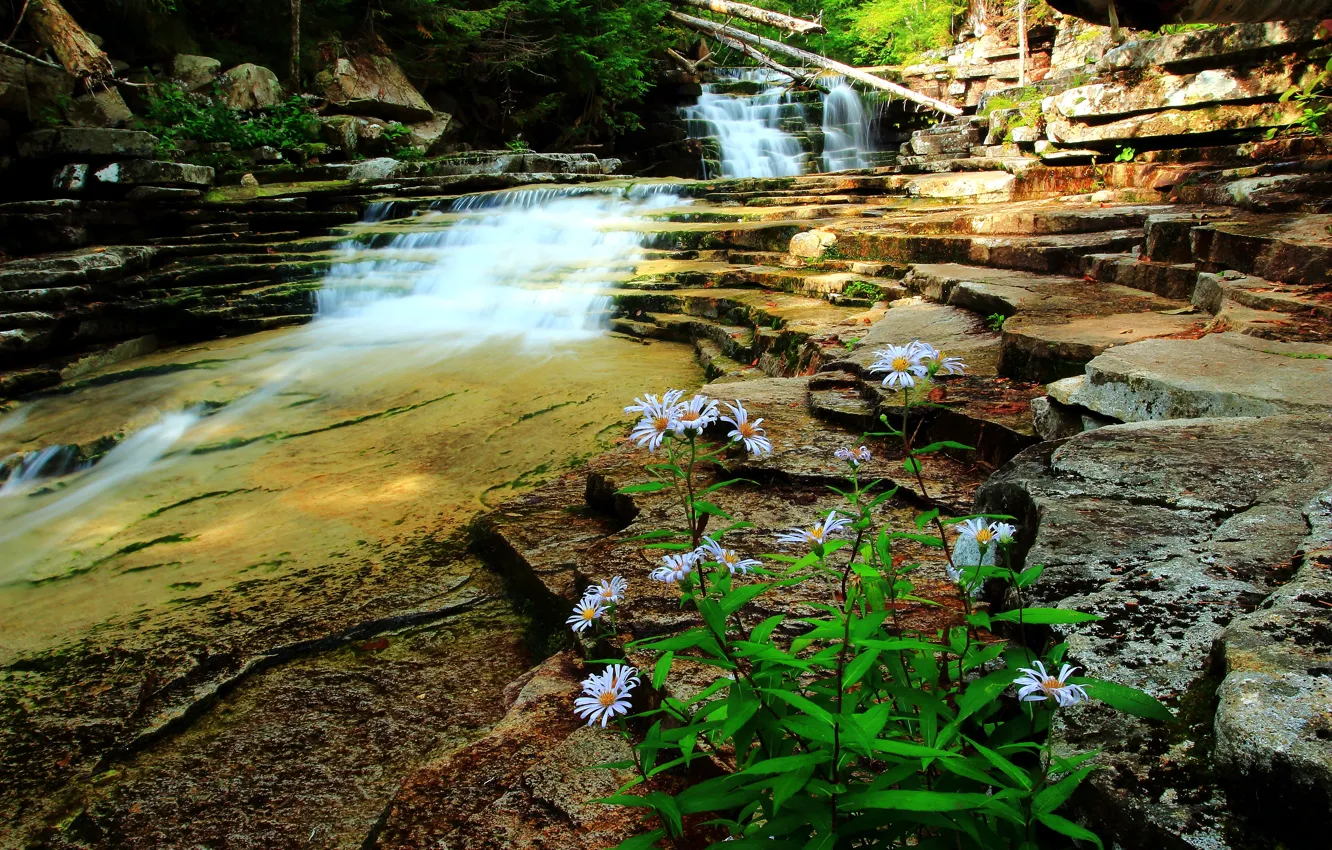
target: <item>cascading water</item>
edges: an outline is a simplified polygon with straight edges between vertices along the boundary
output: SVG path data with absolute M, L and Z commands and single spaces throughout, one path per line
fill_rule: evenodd
M 340 345 L 422 341 L 429 353 L 441 355 L 497 335 L 532 346 L 598 333 L 610 303 L 604 286 L 633 267 L 647 236 L 634 226 L 646 212 L 683 204 L 669 183 L 628 187 L 580 187 L 520 190 L 465 196 L 410 220 L 404 231 L 369 248 L 355 237 L 342 247 L 343 260 L 334 266 L 318 296 L 319 316 L 310 333 Z M 366 221 L 374 221 L 379 211 L 371 208 Z
M 839 80 L 826 91 L 823 97 L 823 151 L 821 159 L 823 170 L 828 172 L 869 167 L 870 162 L 868 155 L 873 152 L 873 124 L 872 117 L 865 108 L 861 95 L 843 80 Z
M 227 446 L 286 439 L 281 435 L 307 433 L 289 410 L 288 396 L 344 398 L 376 393 L 386 386 L 414 389 L 425 375 L 459 375 L 459 383 L 467 385 L 475 355 L 458 356 L 485 345 L 484 368 L 504 370 L 490 379 L 499 384 L 529 387 L 534 367 L 575 343 L 585 348 L 601 335 L 610 304 L 606 286 L 629 276 L 654 234 L 642 226 L 647 214 L 686 204 L 671 183 L 508 190 L 441 201 L 419 215 L 401 219 L 409 210 L 398 201 L 374 205 L 344 244 L 318 295 L 318 314 L 311 324 L 285 332 L 281 349 L 265 351 L 261 342 L 221 383 L 234 388 L 231 400 L 214 413 L 196 406 L 199 389 L 171 398 L 145 397 L 139 409 L 163 411 L 156 420 L 136 415 L 137 428 L 91 469 L 68 463 L 77 446 L 32 444 L 21 431 L 32 430 L 28 407 L 0 420 L 0 435 L 15 434 L 14 455 L 0 460 L 10 471 L 0 488 L 0 543 L 25 538 L 29 561 L 38 561 L 63 539 L 50 528 L 70 534 L 104 510 L 137 479 L 160 480 L 188 458 Z M 0 586 L 24 566 L 16 555 L 0 574 Z M 40 491 L 37 481 L 60 476 L 57 486 Z M 480 461 L 491 476 L 502 461 Z M 578 366 L 591 377 L 605 370 Z M 552 391 L 544 387 L 533 391 L 537 398 Z M 565 369 L 578 358 L 564 357 Z
M 719 94 L 717 84 L 704 84 L 698 103 L 681 109 L 690 138 L 715 139 L 719 149 L 719 173 L 703 176 L 730 178 L 795 176 L 806 172 L 808 157 L 799 139 L 780 127 L 784 118 L 805 118 L 802 106 L 792 99 L 787 87 L 779 84 L 763 69 L 739 69 L 731 72 L 731 80 L 768 84 L 764 90 L 754 95 Z

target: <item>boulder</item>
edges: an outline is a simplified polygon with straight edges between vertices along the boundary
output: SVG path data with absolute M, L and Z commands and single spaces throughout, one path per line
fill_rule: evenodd
M 428 154 L 432 152 L 435 147 L 445 139 L 453 123 L 453 119 L 450 114 L 442 112 L 435 112 L 433 117 L 428 120 L 409 125 L 410 134 L 407 140 L 408 145 L 418 148 Z
M 172 59 L 171 72 L 172 78 L 179 81 L 187 92 L 198 92 L 207 89 L 216 81 L 221 69 L 221 61 L 209 57 L 185 54 L 178 54 Z
M 380 116 L 406 122 L 430 122 L 435 116 L 435 112 L 406 77 L 391 56 L 367 54 L 338 58 L 331 67 L 319 73 L 316 78 L 316 85 L 333 109 L 352 114 Z
M 348 179 L 355 181 L 360 180 L 373 180 L 386 179 L 393 176 L 395 172 L 402 163 L 390 157 L 381 157 L 356 163 L 348 170 Z
M 66 128 L 55 130 L 39 130 L 28 133 L 18 139 L 18 151 L 20 156 L 35 159 L 53 157 L 147 158 L 154 154 L 159 141 L 156 136 L 142 131 L 102 128 Z
M 82 96 L 73 100 L 64 110 L 67 123 L 73 126 L 86 128 L 119 127 L 131 121 L 135 117 L 116 88 L 105 88 Z
M 31 114 L 38 115 L 49 108 L 54 107 L 63 99 L 72 95 L 76 82 L 74 78 L 63 70 L 27 62 L 23 59 L 0 53 L 0 111 L 18 114 L 25 117 Z
M 275 73 L 266 68 L 251 63 L 247 63 L 232 68 L 222 75 L 219 81 L 219 97 L 230 108 L 242 111 L 255 111 L 275 106 L 283 100 L 283 89 Z
M 792 256 L 800 258 L 819 258 L 823 256 L 828 247 L 834 245 L 837 241 L 837 235 L 833 232 L 822 230 L 815 230 L 796 234 L 790 241 L 788 251 Z
M 1326 826 L 1328 688 L 1328 639 L 1326 598 L 1304 565 L 1287 584 L 1302 555 L 1324 557 L 1328 542 L 1310 546 L 1308 529 L 1325 527 L 1327 482 L 1332 479 L 1332 419 L 1324 414 L 1265 418 L 1204 419 L 1115 425 L 1026 450 L 991 478 L 977 493 L 975 511 L 1018 516 L 1017 564 L 1046 566 L 1041 579 L 1026 592 L 1028 606 L 1051 606 L 1097 614 L 1099 622 L 1053 628 L 1068 645 L 1069 660 L 1092 676 L 1144 689 L 1178 710 L 1177 728 L 1139 720 L 1095 702 L 1063 713 L 1055 745 L 1065 750 L 1098 750 L 1096 770 L 1072 802 L 1107 841 L 1128 850 L 1266 846 L 1265 838 L 1280 837 L 1291 847 L 1320 847 L 1315 831 Z M 1252 827 L 1236 816 L 1288 795 L 1278 823 Z M 1214 650 L 1225 647 L 1224 668 Z
M 1149 339 L 1105 350 L 1086 365 L 1086 379 L 1069 397 L 1070 402 L 1123 422 L 1204 417 L 1257 416 L 1316 411 L 1332 413 L 1332 345 L 1275 342 L 1235 333 L 1211 334 L 1198 339 Z
M 129 186 L 152 185 L 156 186 L 203 187 L 211 186 L 214 181 L 214 171 L 212 167 L 164 161 L 130 160 L 110 164 L 97 171 L 94 176 L 102 184 Z
M 360 132 L 360 126 L 366 123 L 366 119 L 348 115 L 323 116 L 319 120 L 319 130 L 320 138 L 327 144 L 339 148 L 348 154 L 354 153 L 357 149 Z

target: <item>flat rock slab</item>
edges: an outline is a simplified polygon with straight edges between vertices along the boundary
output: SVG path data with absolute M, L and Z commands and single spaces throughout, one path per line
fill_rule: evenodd
M 17 141 L 20 156 L 37 159 L 51 157 L 153 157 L 159 140 L 156 136 L 142 131 L 101 128 L 65 128 L 56 130 L 40 130 L 28 133 Z
M 1150 339 L 1105 351 L 1086 365 L 1086 381 L 1070 396 L 1070 402 L 1123 422 L 1204 417 L 1255 416 L 1317 411 L 1332 412 L 1332 345 L 1276 342 L 1231 333 L 1206 335 L 1200 339 Z
M 382 850 L 401 850 L 449 847 L 492 850 L 613 846 L 644 830 L 635 809 L 600 804 L 598 799 L 614 795 L 618 787 L 632 777 L 632 771 L 591 769 L 600 764 L 633 758 L 628 745 L 617 731 L 586 727 L 573 715 L 573 700 L 581 693 L 580 680 L 589 672 L 571 650 L 553 656 L 509 686 L 509 712 L 486 737 L 423 768 L 407 779 L 386 811 L 377 836 L 364 845 Z
M 1003 356 L 1000 365 L 1000 374 L 1030 381 L 1050 381 L 1077 375 L 1088 362 L 1110 348 L 1152 338 L 1196 332 L 1202 324 L 1196 316 L 1163 314 L 1155 312 L 1135 312 L 1072 318 L 1057 316 L 1019 315 L 1005 321 Z
M 1300 651 L 1323 670 L 1329 642 L 1326 609 L 1309 599 L 1299 603 L 1301 617 L 1273 621 L 1263 601 L 1289 579 L 1313 522 L 1311 505 L 1332 478 L 1332 417 L 1284 416 L 1265 419 L 1190 420 L 1116 425 L 1027 450 L 995 476 L 978 492 L 976 511 L 1017 515 L 1022 561 L 1047 567 L 1026 603 L 1090 612 L 1104 618 L 1092 624 L 1057 627 L 1073 661 L 1094 676 L 1141 688 L 1177 707 L 1181 730 L 1153 726 L 1095 704 L 1065 713 L 1064 745 L 1081 750 L 1101 748 L 1100 762 L 1110 769 L 1094 773 L 1080 802 L 1087 814 L 1125 848 L 1225 847 L 1234 809 L 1257 806 L 1260 796 L 1290 794 L 1329 786 L 1316 774 L 1259 770 L 1261 764 L 1282 764 L 1288 741 L 1299 740 L 1301 749 L 1290 760 L 1304 765 L 1322 763 L 1309 753 L 1327 753 L 1324 720 L 1332 703 L 1319 703 L 1319 689 L 1301 690 L 1302 698 L 1315 701 L 1298 712 L 1284 713 L 1279 698 L 1297 679 L 1273 687 L 1261 726 L 1246 718 L 1242 694 L 1256 685 L 1233 683 L 1215 719 L 1215 730 L 1234 730 L 1228 793 L 1209 779 L 1213 722 L 1208 707 L 1222 679 L 1209 658 L 1224 632 L 1252 612 L 1260 619 L 1245 630 L 1245 650 L 1235 654 L 1235 672 L 1257 668 L 1242 659 L 1270 651 L 1279 657 L 1258 670 L 1271 681 L 1301 667 Z M 1311 831 L 1325 816 L 1326 804 L 1291 813 L 1279 827 L 1293 846 L 1311 846 Z

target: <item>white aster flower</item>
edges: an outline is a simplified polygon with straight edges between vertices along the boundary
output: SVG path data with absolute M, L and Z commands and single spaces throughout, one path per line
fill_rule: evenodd
M 949 579 L 960 587 L 966 589 L 965 579 L 965 575 L 963 570 L 950 563 L 945 565 L 944 569 Z M 983 587 L 983 582 L 979 582 L 969 589 L 970 597 L 975 598 L 980 597 Z
M 646 416 L 640 420 L 630 435 L 635 441 L 639 447 L 646 447 L 650 452 L 658 449 L 666 436 L 677 428 L 678 423 L 671 411 L 661 411 L 650 417 Z
M 915 386 L 916 379 L 926 376 L 928 369 L 921 361 L 920 355 L 913 345 L 906 346 L 891 346 L 887 349 L 874 352 L 878 359 L 869 368 L 870 373 L 887 372 L 882 385 L 893 389 L 908 388 Z
M 628 581 L 619 575 L 607 580 L 603 580 L 598 584 L 589 586 L 584 593 L 584 599 L 598 599 L 602 605 L 621 602 L 628 587 Z
M 626 665 L 613 665 L 601 673 L 588 677 L 583 683 L 583 695 L 575 700 L 575 714 L 587 720 L 589 727 L 600 719 L 603 729 L 611 718 L 628 713 L 631 703 L 631 691 L 638 683 L 635 669 Z
M 839 449 L 834 452 L 834 456 L 839 459 L 849 462 L 853 467 L 858 467 L 862 464 L 872 460 L 872 454 L 868 448 L 862 445 L 856 449 L 852 449 L 844 447 Z
M 691 573 L 697 562 L 697 550 L 688 552 L 675 554 L 669 554 L 662 557 L 662 565 L 654 569 L 650 575 L 651 580 L 672 584 L 681 581 Z
M 749 453 L 754 456 L 769 454 L 774 450 L 761 425 L 762 418 L 749 422 L 748 413 L 738 399 L 734 405 L 726 403 L 728 414 L 720 416 L 721 421 L 730 422 L 734 427 L 727 436 L 733 441 L 742 442 Z
M 979 547 L 985 547 L 993 543 L 997 535 L 995 526 L 982 518 L 972 518 L 958 525 L 958 531 L 961 536 L 974 541 Z
M 1019 668 L 1024 675 L 1014 680 L 1014 684 L 1019 686 L 1018 696 L 1021 701 L 1040 701 L 1052 697 L 1060 707 L 1068 707 L 1090 699 L 1082 685 L 1068 684 L 1067 680 L 1080 669 L 1065 664 L 1057 677 L 1049 674 L 1041 661 L 1036 661 L 1034 668 Z
M 916 354 L 917 358 L 926 369 L 929 374 L 958 375 L 965 374 L 966 365 L 960 357 L 948 356 L 932 345 L 916 339 L 905 348 Z
M 683 391 L 673 389 L 667 391 L 660 401 L 655 395 L 645 393 L 643 398 L 635 398 L 635 404 L 625 407 L 624 412 L 629 413 L 640 413 L 646 418 L 651 418 L 663 412 L 668 413 L 673 410 L 683 395 Z
M 1010 545 L 1013 541 L 1016 532 L 1016 528 L 1013 524 L 1001 522 L 995 522 L 991 527 L 994 537 L 1000 545 Z
M 586 596 L 573 608 L 573 614 L 565 621 L 576 632 L 581 632 L 588 628 L 594 620 L 599 619 L 604 611 L 600 599 L 590 596 Z
M 734 550 L 725 548 L 719 543 L 710 538 L 704 538 L 704 542 L 695 552 L 696 557 L 703 560 L 708 560 L 727 567 L 731 574 L 746 574 L 753 568 L 761 565 L 761 561 L 754 559 L 744 559 Z
M 850 518 L 841 518 L 837 516 L 836 511 L 832 511 L 826 519 L 816 523 L 808 528 L 793 528 L 777 537 L 778 543 L 792 543 L 814 545 L 823 545 L 831 536 L 852 522 Z
M 905 348 L 913 353 L 919 360 L 928 361 L 938 359 L 940 355 L 940 351 L 932 345 L 917 339 L 908 344 Z
M 952 356 L 939 357 L 936 361 L 937 365 L 934 371 L 935 374 L 952 375 L 964 375 L 967 367 L 965 363 L 960 357 Z
M 679 405 L 675 411 L 675 423 L 673 427 L 678 435 L 683 436 L 687 433 L 700 433 L 709 425 L 718 420 L 719 416 L 719 408 L 717 402 L 701 394 L 693 397 L 689 402 Z

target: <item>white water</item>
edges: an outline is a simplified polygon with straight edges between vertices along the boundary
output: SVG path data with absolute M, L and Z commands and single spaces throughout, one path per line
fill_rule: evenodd
M 69 449 L 59 445 L 36 448 L 13 460 L 15 468 L 0 490 L 7 503 L 0 543 L 35 532 L 86 507 L 95 498 L 126 485 L 197 446 L 224 438 L 236 424 L 261 419 L 284 387 L 374 383 L 377 376 L 421 370 L 494 339 L 535 359 L 550 356 L 560 345 L 601 333 L 610 304 L 605 285 L 634 265 L 650 236 L 637 227 L 646 213 L 685 203 L 669 184 L 642 184 L 627 188 L 594 186 L 505 191 L 463 197 L 412 219 L 380 247 L 368 247 L 355 236 L 342 245 L 343 260 L 332 268 L 318 297 L 318 314 L 312 324 L 289 332 L 290 353 L 274 366 L 260 367 L 252 377 L 256 388 L 209 417 L 195 410 L 164 412 L 156 421 L 129 435 L 90 469 L 72 470 L 58 461 Z M 63 491 L 29 511 L 17 497 L 36 489 L 36 481 L 62 474 Z M 404 214 L 395 204 L 378 204 L 366 211 L 365 225 Z M 0 433 L 20 424 L 30 411 L 28 406 L 0 419 Z M 84 510 L 77 519 L 90 522 L 97 511 Z
M 872 118 L 866 110 L 860 94 L 843 80 L 831 87 L 823 96 L 823 111 L 822 128 L 824 136 L 824 146 L 822 156 L 822 169 L 828 172 L 869 167 L 870 162 L 867 155 L 873 151 Z
M 381 247 L 368 248 L 354 239 L 343 245 L 344 260 L 332 268 L 318 299 L 319 318 L 310 328 L 320 348 L 420 342 L 425 358 L 444 356 L 494 337 L 535 349 L 600 333 L 610 304 L 605 286 L 634 265 L 649 236 L 634 227 L 647 212 L 683 203 L 666 183 L 628 188 L 590 186 L 509 191 L 466 196 L 423 215 Z
M 786 117 L 804 117 L 803 108 L 791 99 L 788 89 L 772 80 L 767 72 L 760 69 L 746 69 L 735 74 L 735 79 L 771 83 L 760 94 L 749 96 L 716 93 L 714 84 L 705 84 L 698 103 L 681 109 L 690 137 L 695 138 L 716 137 L 720 146 L 720 173 L 703 176 L 728 178 L 797 176 L 806 172 L 808 158 L 798 138 L 780 128 L 781 120 Z

